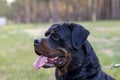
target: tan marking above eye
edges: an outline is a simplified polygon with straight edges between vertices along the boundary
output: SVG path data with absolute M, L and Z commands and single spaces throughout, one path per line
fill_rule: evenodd
M 53 30 L 49 33 L 54 34 L 55 34 L 55 30 Z

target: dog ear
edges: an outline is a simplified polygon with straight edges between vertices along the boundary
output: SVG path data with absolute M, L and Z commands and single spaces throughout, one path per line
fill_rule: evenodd
M 77 24 L 72 23 L 71 22 L 70 27 L 72 31 L 72 43 L 74 48 L 76 49 L 80 49 L 83 44 L 87 39 L 88 36 L 90 32 L 87 30 L 82 26 Z

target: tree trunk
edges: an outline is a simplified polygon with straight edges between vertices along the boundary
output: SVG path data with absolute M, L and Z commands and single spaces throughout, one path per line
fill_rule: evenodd
M 33 0 L 33 4 L 32 2 L 33 6 L 33 15 L 32 13 L 33 17 L 32 18 L 32 22 L 37 22 L 37 18 L 36 20 L 37 14 L 37 0 Z
M 62 0 L 62 3 L 65 3 L 65 6 L 64 15 L 61 17 L 62 21 L 68 21 L 69 19 L 69 1 L 67 0 Z
M 92 17 L 92 21 L 96 21 L 96 14 L 97 10 L 96 12 L 97 8 L 97 1 L 95 0 L 92 1 L 93 6 Z
M 120 17 L 120 11 L 119 7 L 120 7 L 119 5 L 120 1 L 118 0 L 112 0 L 112 19 L 119 19 Z
M 51 14 L 52 16 L 53 22 L 58 22 L 59 20 L 58 14 L 58 10 L 57 6 L 58 0 L 55 0 L 53 1 L 51 6 L 52 6 L 51 10 Z
M 42 10 L 41 8 L 42 11 L 41 12 L 42 22 L 49 22 L 49 18 L 51 18 L 49 16 L 50 14 L 49 1 L 42 1 Z
M 89 10 L 89 16 L 90 20 L 95 21 L 96 21 L 96 16 L 97 12 L 96 14 L 97 10 L 96 12 L 97 6 L 97 1 L 95 0 L 89 0 L 89 5 L 90 9 Z
M 99 21 L 102 17 L 101 18 L 102 14 L 102 8 L 104 3 L 103 2 L 105 1 L 102 0 L 97 1 L 99 2 L 97 10 L 97 19 L 99 19 Z
M 89 13 L 88 17 L 89 15 L 89 20 L 93 20 L 91 19 L 92 13 L 92 9 L 93 11 L 92 6 L 92 0 L 88 0 L 88 3 Z
M 30 1 L 29 0 L 25 0 L 25 5 L 24 3 L 25 7 L 25 23 L 30 23 Z
M 76 0 L 73 0 L 71 1 L 72 3 L 73 12 L 72 17 L 73 21 L 77 21 L 78 20 L 77 11 L 78 10 L 76 6 Z

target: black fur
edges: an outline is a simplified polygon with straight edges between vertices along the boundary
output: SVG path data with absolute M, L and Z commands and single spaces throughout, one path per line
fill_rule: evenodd
M 116 80 L 114 79 L 102 71 L 99 61 L 91 45 L 87 39 L 88 36 L 90 32 L 82 26 L 78 24 L 72 23 L 61 23 L 59 24 L 55 24 L 51 26 L 45 34 L 46 37 L 47 35 L 47 38 L 42 39 L 45 40 L 48 46 L 44 46 L 46 47 L 50 47 L 48 49 L 53 51 L 54 54 L 54 51 L 52 50 L 57 50 L 59 48 L 65 49 L 69 54 L 71 58 L 72 59 L 69 59 L 70 64 L 68 65 L 67 63 L 67 68 L 65 73 L 61 75 L 59 72 L 61 69 L 61 68 L 65 66 L 65 65 L 60 66 L 62 67 L 57 67 L 56 65 L 55 77 L 56 75 L 56 80 Z M 43 52 L 38 51 L 43 47 L 39 48 L 38 45 L 34 47 L 37 49 L 38 54 L 39 56 L 39 52 L 44 54 L 44 50 Z
M 70 36 L 72 41 L 72 45 L 74 49 L 71 52 L 72 58 L 72 62 L 70 63 L 72 63 L 69 68 L 67 72 L 68 73 L 63 74 L 65 75 L 59 76 L 59 75 L 56 68 L 56 80 L 114 80 L 113 78 L 109 76 L 101 70 L 101 65 L 100 67 L 99 61 L 92 47 L 88 41 L 87 38 L 89 34 L 89 31 L 84 28 L 80 25 L 72 23 L 70 24 L 63 23 L 65 24 L 56 24 L 57 28 L 62 29 L 64 31 L 66 31 L 62 28 L 64 28 L 69 31 L 70 28 L 71 32 L 72 33 L 68 33 L 73 35 Z M 66 33 L 66 32 L 64 33 L 59 33 L 65 35 Z

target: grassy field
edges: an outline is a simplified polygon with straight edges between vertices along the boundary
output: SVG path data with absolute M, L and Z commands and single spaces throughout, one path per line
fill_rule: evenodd
M 44 35 L 44 33 L 51 24 L 52 23 L 47 24 L 44 24 L 40 23 L 42 24 L 25 24 L 13 25 L 9 25 L 4 27 L 0 27 L 0 80 L 55 80 L 54 77 L 54 69 L 47 69 L 47 70 L 42 68 L 38 71 L 35 71 L 33 68 L 33 64 L 37 56 L 35 54 L 33 48 L 33 42 L 34 38 L 41 37 L 45 36 Z M 94 48 L 97 55 L 100 60 L 102 66 L 103 65 L 108 65 L 118 63 L 120 63 L 120 21 L 99 21 L 97 22 L 77 22 L 86 27 L 91 33 L 88 39 L 91 43 Z M 120 68 L 117 68 L 113 69 L 103 69 L 105 72 L 112 76 L 116 78 L 116 80 L 120 80 Z

